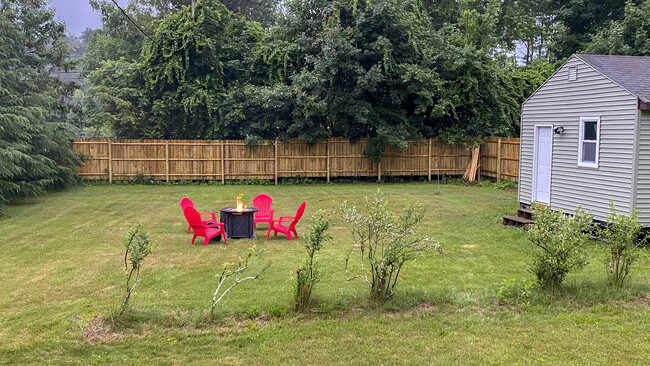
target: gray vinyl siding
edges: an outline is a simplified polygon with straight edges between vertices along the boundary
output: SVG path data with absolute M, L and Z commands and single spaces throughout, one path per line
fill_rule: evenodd
M 604 220 L 609 210 L 609 200 L 613 200 L 622 212 L 630 213 L 634 172 L 634 150 L 637 98 L 575 56 L 572 56 L 522 107 L 521 146 L 519 194 L 519 202 L 530 203 L 532 198 L 534 139 L 534 126 L 542 124 L 565 127 L 564 133 L 553 136 L 553 143 L 550 204 L 552 208 L 572 212 L 579 206 L 592 211 L 596 220 Z M 599 168 L 581 167 L 577 166 L 578 156 L 580 117 L 600 117 Z M 578 81 L 568 81 L 568 67 L 578 67 Z
M 640 111 L 639 145 L 638 154 L 638 174 L 637 187 L 636 208 L 640 210 L 639 221 L 645 226 L 650 226 L 650 111 Z

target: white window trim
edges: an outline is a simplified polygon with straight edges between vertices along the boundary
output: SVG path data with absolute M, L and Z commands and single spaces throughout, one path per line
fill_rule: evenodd
M 598 169 L 599 165 L 600 129 L 601 121 L 600 117 L 580 117 L 579 139 L 577 165 L 580 167 L 594 168 Z M 596 154 L 594 163 L 588 162 L 582 162 L 582 156 L 584 131 L 584 122 L 597 122 L 596 131 Z

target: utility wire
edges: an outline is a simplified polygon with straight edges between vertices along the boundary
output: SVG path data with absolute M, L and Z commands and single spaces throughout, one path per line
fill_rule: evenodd
M 118 4 L 116 0 L 111 0 L 114 4 L 126 17 L 139 31 L 141 33 L 146 37 L 151 40 L 153 39 L 143 30 L 127 12 Z
M 152 37 L 147 34 L 123 8 L 118 4 L 116 0 L 111 0 L 113 3 L 123 14 L 138 30 L 141 33 L 147 38 L 152 41 L 153 41 Z M 167 49 L 168 51 L 177 52 L 184 49 L 187 45 L 189 41 L 189 37 L 185 42 L 180 48 L 173 50 L 169 49 L 163 45 L 160 46 L 164 49 Z M 194 17 L 194 1 L 192 1 L 192 9 L 193 19 Z

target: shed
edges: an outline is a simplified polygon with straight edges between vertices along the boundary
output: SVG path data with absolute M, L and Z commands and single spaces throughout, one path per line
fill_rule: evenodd
M 610 199 L 617 206 L 618 212 L 628 214 L 635 209 L 640 209 L 639 222 L 650 228 L 650 57 L 574 54 L 536 91 L 523 104 L 521 110 L 520 169 L 518 199 L 523 208 L 536 202 L 571 213 L 579 206 L 592 211 L 595 220 L 606 221 Z

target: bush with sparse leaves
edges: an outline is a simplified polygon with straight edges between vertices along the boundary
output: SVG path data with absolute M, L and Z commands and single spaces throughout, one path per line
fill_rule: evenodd
M 245 276 L 245 274 L 249 268 L 251 259 L 255 258 L 259 260 L 263 256 L 264 250 L 257 250 L 255 245 L 253 245 L 244 257 L 238 257 L 237 263 L 230 263 L 227 262 L 223 264 L 219 277 L 218 284 L 213 296 L 211 310 L 211 315 L 214 316 L 214 311 L 217 305 L 229 291 L 244 281 L 260 279 L 261 274 L 267 270 L 271 263 L 270 261 L 254 275 L 250 276 Z M 225 283 L 231 281 L 229 287 L 222 291 L 221 292 L 222 287 Z M 238 266 L 235 270 L 235 264 Z
M 622 286 L 629 274 L 630 268 L 640 254 L 639 247 L 645 242 L 645 238 L 640 240 L 641 231 L 643 227 L 638 221 L 638 210 L 633 210 L 629 216 L 616 213 L 616 207 L 613 202 L 610 202 L 611 210 L 605 225 L 597 230 L 597 234 L 604 242 L 609 254 L 606 261 L 608 278 L 610 284 L 616 287 Z
M 126 294 L 122 306 L 122 312 L 128 306 L 129 300 L 133 292 L 140 281 L 140 272 L 142 267 L 142 263 L 146 258 L 153 251 L 155 244 L 150 241 L 149 237 L 149 233 L 141 223 L 136 226 L 129 226 L 126 236 L 124 260 L 126 285 Z
M 332 236 L 327 231 L 331 224 L 329 219 L 321 209 L 317 214 L 312 218 L 313 220 L 309 228 L 309 232 L 306 238 L 304 246 L 307 252 L 307 256 L 300 267 L 296 270 L 296 284 L 294 302 L 294 307 L 296 311 L 304 311 L 309 307 L 314 284 L 319 280 L 319 273 L 317 269 L 317 264 L 314 260 L 315 253 L 320 250 L 325 242 L 331 240 Z
M 348 281 L 361 277 L 370 287 L 372 297 L 377 300 L 386 300 L 392 297 L 402 268 L 406 262 L 414 259 L 417 253 L 425 253 L 435 250 L 442 253 L 440 245 L 429 238 L 417 235 L 415 228 L 424 218 L 424 210 L 420 204 L 407 204 L 399 216 L 389 209 L 388 204 L 384 199 L 380 189 L 373 198 L 366 197 L 365 204 L 366 214 L 361 213 L 354 207 L 348 207 L 347 201 L 343 202 L 340 208 L 343 218 L 350 226 L 350 230 L 354 240 L 354 246 L 359 248 L 359 255 L 360 273 L 352 277 L 348 275 L 350 255 L 346 259 L 346 264 L 345 268 Z
M 584 251 L 584 242 L 588 239 L 593 228 L 593 215 L 580 207 L 576 210 L 575 215 L 565 215 L 562 210 L 555 211 L 549 208 L 538 205 L 533 205 L 534 222 L 528 232 L 528 239 L 540 250 L 535 252 L 531 272 L 535 274 L 540 284 L 546 288 L 554 288 L 560 285 L 565 278 L 570 272 L 582 269 L 588 263 Z

